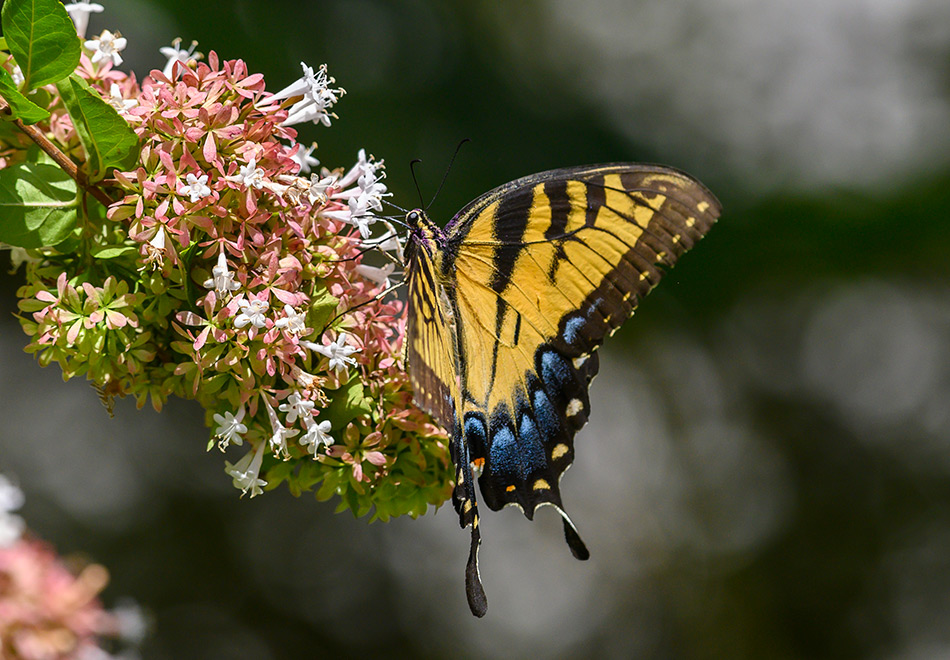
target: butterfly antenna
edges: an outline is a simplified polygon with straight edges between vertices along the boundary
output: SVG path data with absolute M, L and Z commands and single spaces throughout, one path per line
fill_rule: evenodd
M 415 170 L 415 165 L 422 162 L 423 159 L 417 158 L 410 161 L 410 168 L 413 180 L 420 202 L 420 206 L 424 205 L 424 200 L 421 191 L 416 175 Z
M 392 202 L 387 199 L 383 199 L 382 202 L 400 211 L 404 215 L 408 213 L 408 209 L 406 209 Z M 395 221 L 395 217 L 385 216 L 387 220 Z
M 434 202 L 443 187 L 444 184 L 447 179 L 448 175 L 451 170 L 455 160 L 464 144 L 472 140 L 469 138 L 464 138 L 458 144 L 451 160 L 435 193 L 429 203 L 424 210 L 428 210 Z

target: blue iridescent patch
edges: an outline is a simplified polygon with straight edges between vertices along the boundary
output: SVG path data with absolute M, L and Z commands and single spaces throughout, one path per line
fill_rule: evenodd
M 577 338 L 577 335 L 586 323 L 586 318 L 579 316 L 575 316 L 567 320 L 562 336 L 568 344 L 574 344 Z
M 503 474 L 512 475 L 520 473 L 519 449 L 513 431 L 509 425 L 504 424 L 493 433 L 490 451 L 490 460 L 493 470 Z
M 526 412 L 520 416 L 518 428 L 520 452 L 520 475 L 523 480 L 533 473 L 544 469 L 546 465 L 546 458 L 543 446 L 543 441 L 533 420 Z
M 548 397 L 544 390 L 539 387 L 533 391 L 533 405 L 536 419 L 539 425 L 541 433 L 549 440 L 559 434 L 561 429 L 555 408 Z
M 574 377 L 573 368 L 563 356 L 551 349 L 547 349 L 542 352 L 540 361 L 541 365 L 540 373 L 542 381 L 549 392 L 558 393 L 570 383 L 574 382 Z

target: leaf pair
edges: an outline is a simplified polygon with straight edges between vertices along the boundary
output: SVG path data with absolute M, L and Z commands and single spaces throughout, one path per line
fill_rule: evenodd
M 49 118 L 49 112 L 28 98 L 29 92 L 45 85 L 54 84 L 72 121 L 86 155 L 85 163 L 79 165 L 80 181 L 94 183 L 103 179 L 110 168 L 131 169 L 138 158 L 138 138 L 128 124 L 109 103 L 74 72 L 80 60 L 81 42 L 63 5 L 56 0 L 5 0 L 0 13 L 5 43 L 25 79 L 18 88 L 9 72 L 0 67 L 0 95 L 10 108 L 6 120 L 18 120 L 20 128 Z M 0 170 L 0 241 L 13 245 L 30 248 L 56 245 L 67 237 L 77 225 L 77 184 L 64 172 L 51 165 L 33 162 L 19 164 Z

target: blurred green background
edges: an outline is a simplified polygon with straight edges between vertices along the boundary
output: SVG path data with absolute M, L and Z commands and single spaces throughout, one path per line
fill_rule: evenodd
M 179 36 L 227 59 L 241 57 L 276 91 L 300 76 L 299 62 L 326 64 L 346 93 L 332 127 L 302 126 L 301 142 L 317 141 L 323 164 L 349 167 L 361 147 L 386 160 L 394 202 L 418 204 L 407 163 L 419 157 L 422 194 L 431 197 L 459 140 L 470 137 L 430 213 L 444 222 L 474 196 L 518 176 L 561 166 L 624 160 L 665 163 L 689 171 L 715 191 L 725 206 L 721 221 L 666 279 L 603 351 L 601 373 L 592 388 L 593 419 L 577 439 L 577 461 L 562 483 L 564 501 L 593 553 L 589 563 L 572 560 L 555 511 L 543 510 L 532 524 L 514 509 L 483 515 L 482 575 L 491 605 L 484 621 L 470 617 L 462 579 L 468 541 L 449 505 L 422 519 L 371 525 L 282 490 L 239 501 L 217 452 L 205 453 L 207 436 L 198 407 L 177 401 L 159 415 L 122 401 L 111 421 L 86 382 L 63 383 L 56 368 L 42 370 L 21 350 L 26 341 L 14 319 L 16 276 L 0 280 L 0 472 L 17 477 L 27 495 L 26 522 L 65 554 L 82 553 L 112 571 L 106 604 L 131 596 L 148 611 L 153 631 L 140 650 L 146 659 L 365 657 L 394 658 L 933 658 L 950 656 L 950 17 L 945 0 L 717 0 L 464 2 L 341 0 L 331 2 L 102 0 L 107 12 L 91 17 L 90 34 L 118 28 L 129 40 L 124 68 L 142 75 L 165 64 L 157 49 Z

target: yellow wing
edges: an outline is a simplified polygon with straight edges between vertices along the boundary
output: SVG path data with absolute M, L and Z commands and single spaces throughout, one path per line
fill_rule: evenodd
M 478 487 L 490 509 L 516 504 L 530 520 L 538 506 L 553 505 L 563 517 L 566 538 L 575 556 L 584 560 L 589 554 L 561 504 L 558 481 L 574 458 L 573 438 L 591 413 L 587 389 L 598 368 L 596 348 L 629 317 L 638 303 L 686 250 L 702 237 L 720 215 L 720 204 L 703 185 L 681 172 L 658 166 L 614 164 L 557 170 L 519 179 L 486 194 L 463 209 L 443 233 L 430 225 L 425 243 L 432 251 L 432 276 L 441 288 L 444 314 L 452 317 L 452 355 L 440 358 L 441 379 L 452 410 L 453 452 L 461 477 L 453 500 L 465 524 L 477 525 L 474 485 L 461 471 L 465 462 L 483 467 Z M 484 614 L 484 595 L 468 586 L 472 612 Z M 477 578 L 477 545 L 474 540 L 468 571 Z M 410 292 L 410 323 L 419 323 Z

